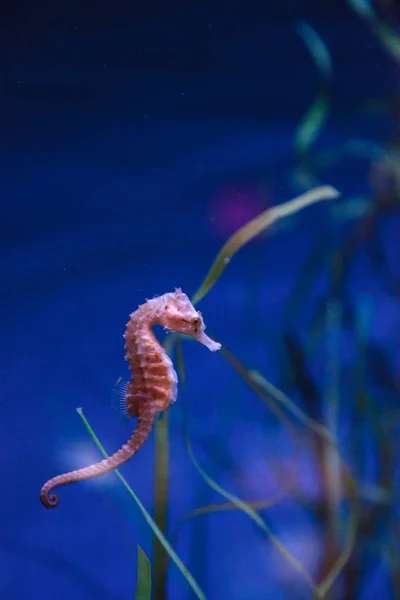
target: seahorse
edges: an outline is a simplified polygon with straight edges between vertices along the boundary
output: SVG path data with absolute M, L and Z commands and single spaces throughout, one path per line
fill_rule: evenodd
M 45 508 L 55 508 L 58 504 L 58 496 L 51 492 L 58 487 L 104 475 L 118 468 L 132 458 L 144 445 L 151 433 L 155 419 L 176 401 L 178 380 L 172 361 L 153 333 L 153 326 L 161 325 L 166 332 L 176 332 L 190 336 L 214 352 L 220 349 L 221 345 L 207 336 L 205 332 L 206 327 L 201 313 L 194 308 L 187 295 L 179 287 L 172 293 L 168 293 L 148 300 L 131 314 L 124 333 L 126 357 L 132 378 L 124 392 L 125 412 L 129 418 L 137 417 L 137 425 L 129 441 L 110 457 L 92 465 L 54 477 L 46 482 L 40 491 L 40 499 Z

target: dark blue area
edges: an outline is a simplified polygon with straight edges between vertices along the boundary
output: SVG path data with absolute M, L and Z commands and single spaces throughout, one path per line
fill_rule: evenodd
M 322 153 L 353 138 L 372 140 L 383 152 L 396 135 L 395 99 L 398 93 L 399 67 L 345 2 L 326 1 L 129 3 L 122 0 L 107 4 L 5 2 L 0 6 L 2 57 L 0 164 L 0 255 L 1 289 L 0 404 L 2 485 L 0 505 L 0 599 L 121 600 L 135 597 L 137 544 L 152 557 L 152 535 L 138 510 L 114 476 L 61 488 L 59 509 L 47 512 L 39 502 L 39 489 L 48 478 L 100 458 L 74 409 L 81 407 L 109 454 L 120 447 L 132 432 L 111 407 L 111 389 L 119 376 L 127 376 L 122 336 L 130 313 L 147 298 L 181 287 L 190 296 L 196 291 L 224 240 L 209 225 L 218 194 L 228 185 L 255 184 L 266 190 L 265 205 L 285 202 L 301 192 L 293 183 L 295 129 L 319 91 L 318 71 L 295 29 L 299 20 L 307 21 L 325 41 L 332 55 L 333 73 L 330 115 L 314 150 Z M 308 348 L 311 320 L 332 292 L 341 303 L 340 350 L 340 442 L 359 482 L 376 483 L 378 465 L 371 422 L 358 422 L 357 393 L 360 377 L 380 418 L 397 408 L 399 361 L 399 210 L 380 215 L 369 236 L 344 265 L 350 269 L 342 289 L 332 291 L 329 267 L 333 252 L 347 243 L 358 221 L 335 213 L 330 203 L 321 203 L 289 219 L 239 252 L 200 307 L 209 330 L 248 368 L 258 370 L 316 420 L 327 419 L 327 355 L 331 330 L 313 355 Z M 261 513 L 272 530 L 315 577 L 320 573 L 325 539 L 318 511 L 322 508 L 318 461 L 311 440 L 297 456 L 286 430 L 219 355 L 189 343 L 185 348 L 189 426 L 194 450 L 203 468 L 224 488 L 248 501 L 273 498 L 299 461 L 301 499 L 288 494 L 280 503 Z M 200 517 L 180 527 L 176 549 L 210 600 L 311 597 L 308 587 L 247 516 L 233 511 Z M 387 517 L 385 500 L 367 533 L 360 532 L 360 542 L 336 591 L 343 600 L 396 597 L 390 563 L 399 515 Z M 184 446 L 181 390 L 170 412 L 171 472 L 168 510 L 171 536 L 181 517 L 196 507 L 226 501 L 206 485 L 191 464 Z M 373 198 L 370 160 L 344 160 L 316 174 L 321 182 L 339 188 L 343 204 L 355 197 Z M 148 510 L 154 510 L 154 435 L 139 454 L 121 470 Z M 310 253 L 319 266 L 291 318 L 285 311 L 300 278 L 308 272 Z M 168 577 L 169 599 L 182 600 L 195 597 L 174 565 Z M 367 341 L 366 372 L 359 376 L 361 349 L 353 329 L 363 310 L 372 314 L 363 334 Z M 363 109 L 369 100 L 387 102 L 389 110 L 370 113 Z M 289 353 L 297 366 L 306 352 L 307 376 L 297 377 Z

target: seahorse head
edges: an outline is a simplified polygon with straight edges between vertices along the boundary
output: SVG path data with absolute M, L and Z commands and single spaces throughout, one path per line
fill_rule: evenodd
M 187 295 L 182 292 L 178 287 L 173 293 L 168 293 L 162 296 L 163 303 L 159 314 L 161 324 L 165 330 L 170 332 L 175 331 L 192 337 L 204 345 L 210 350 L 214 352 L 221 348 L 220 344 L 214 341 L 205 334 L 205 325 L 201 313 L 194 308 Z

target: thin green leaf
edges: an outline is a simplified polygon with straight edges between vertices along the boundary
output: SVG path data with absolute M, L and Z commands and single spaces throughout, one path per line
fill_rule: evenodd
M 151 567 L 149 559 L 138 544 L 138 558 L 137 579 L 137 583 L 135 596 L 135 600 L 151 600 Z
M 332 75 L 332 60 L 328 49 L 325 43 L 313 28 L 305 21 L 300 21 L 297 25 L 296 29 L 298 34 L 303 40 L 309 51 L 321 75 L 325 79 L 330 79 Z
M 360 17 L 367 21 L 372 20 L 372 21 L 377 18 L 376 14 L 373 9 L 371 2 L 367 0 L 348 0 L 348 4 L 358 13 Z
M 251 377 L 250 373 L 230 351 L 224 346 L 219 350 L 222 355 L 229 363 L 244 381 L 255 393 L 258 397 L 279 420 L 287 430 L 293 444 L 294 454 L 295 458 L 298 454 L 297 449 L 298 440 L 293 426 L 286 416 L 284 412 L 271 399 L 268 393 L 266 393 L 262 386 L 258 384 L 255 378 Z
M 158 419 L 155 424 L 155 449 L 154 472 L 154 500 L 155 504 L 154 513 L 154 519 L 161 532 L 165 535 L 167 531 L 168 523 L 168 498 L 169 476 L 169 458 L 170 454 L 169 443 L 169 411 L 166 411 L 163 415 L 162 419 Z M 154 578 L 154 597 L 158 599 L 166 598 L 166 593 L 168 562 L 168 555 L 165 551 L 163 546 L 155 538 L 153 552 Z M 173 351 L 173 335 L 166 337 L 163 345 L 168 355 L 171 355 Z
M 343 569 L 349 560 L 356 543 L 359 520 L 358 495 L 358 491 L 357 486 L 350 472 L 342 459 L 342 469 L 343 487 L 348 498 L 350 506 L 350 517 L 349 528 L 346 542 L 341 553 L 324 579 L 318 586 L 319 593 L 318 598 L 324 598 Z
M 201 507 L 192 511 L 182 518 L 180 522 L 183 522 L 200 516 L 212 514 L 220 512 L 225 512 L 236 511 L 240 508 L 238 506 L 230 502 L 225 502 L 227 503 L 214 504 Z M 262 501 L 247 502 L 248 506 L 257 511 L 272 507 L 274 505 L 284 496 L 282 494 L 278 497 L 270 500 Z
M 193 452 L 188 432 L 187 424 L 186 411 L 184 406 L 185 415 L 184 424 L 185 446 L 192 463 L 200 475 L 209 486 L 244 512 L 250 519 L 254 521 L 267 536 L 275 547 L 286 559 L 292 566 L 303 578 L 313 591 L 315 593 L 319 593 L 311 577 L 301 564 L 301 563 L 290 554 L 273 533 L 261 517 L 250 505 L 224 489 L 207 474 L 200 466 Z M 185 383 L 185 372 L 183 358 L 179 341 L 177 339 L 176 346 L 176 354 L 178 367 L 183 390 Z
M 311 26 L 305 22 L 300 22 L 297 27 L 297 32 L 303 40 L 307 47 L 319 72 L 322 79 L 322 87 L 320 92 L 299 125 L 295 134 L 294 146 L 296 154 L 300 157 L 307 155 L 321 131 L 323 126 L 327 119 L 329 106 L 328 101 L 328 84 L 330 81 L 332 70 L 331 58 L 327 47 L 321 38 Z
M 348 0 L 349 4 L 358 15 L 369 24 L 372 30 L 383 46 L 394 59 L 398 62 L 400 62 L 400 35 L 394 30 L 384 23 L 377 15 L 370 0 Z
M 325 424 L 333 440 L 337 440 L 338 429 L 340 374 L 340 352 L 342 328 L 342 306 L 338 301 L 332 300 L 328 304 L 326 310 L 325 327 L 326 365 L 327 363 L 325 389 L 322 401 Z M 341 466 L 340 459 L 335 447 L 329 444 L 324 446 L 323 467 L 325 471 L 325 480 L 328 509 L 328 518 L 331 539 L 337 544 L 339 543 L 342 518 L 340 502 L 342 494 Z
M 351 510 L 349 528 L 346 542 L 341 553 L 324 579 L 316 588 L 318 593 L 315 598 L 324 598 L 340 573 L 348 561 L 351 555 L 355 545 L 359 520 L 358 495 L 358 490 L 357 485 L 341 455 L 338 446 L 328 430 L 324 426 L 308 416 L 281 391 L 274 386 L 256 371 L 250 371 L 249 376 L 279 403 L 287 408 L 297 420 L 310 429 L 334 449 L 335 449 L 341 466 L 341 473 L 344 491 L 349 500 Z
M 203 282 L 200 287 L 194 295 L 191 302 L 195 305 L 206 296 L 216 283 L 232 258 L 243 246 L 256 237 L 281 218 L 289 216 L 317 202 L 325 200 L 332 200 L 338 198 L 340 194 L 337 190 L 330 186 L 321 186 L 307 192 L 290 201 L 269 209 L 259 215 L 234 233 L 225 244 L 217 256 Z
M 127 490 L 130 495 L 137 505 L 143 516 L 157 538 L 163 546 L 170 557 L 176 565 L 199 600 L 206 600 L 206 597 L 189 571 L 178 556 L 155 522 L 151 517 L 141 502 L 127 482 L 124 477 L 120 474 L 118 470 L 113 471 Z M 82 408 L 76 408 L 77 411 L 90 436 L 105 459 L 109 457 L 108 456 L 83 413 Z
M 323 126 L 327 119 L 328 111 L 328 102 L 325 96 L 322 95 L 317 97 L 300 123 L 296 132 L 294 143 L 294 147 L 296 155 L 303 158 L 304 156 L 308 155 L 312 145 L 316 140 L 321 131 Z
M 194 518 L 205 516 L 222 512 L 228 512 L 242 510 L 240 507 L 230 502 L 208 505 L 195 509 L 182 517 L 177 523 L 171 534 L 171 545 L 176 546 L 179 530 L 183 525 Z M 259 501 L 247 502 L 248 506 L 257 511 L 260 511 L 271 507 L 284 497 L 282 493 L 279 497 L 266 501 Z
M 248 373 L 250 379 L 259 386 L 276 401 L 283 406 L 302 424 L 313 431 L 325 441 L 334 446 L 337 447 L 328 430 L 324 426 L 314 419 L 310 417 L 303 411 L 283 392 L 277 388 L 257 371 L 255 370 L 249 370 Z
M 193 454 L 188 437 L 186 440 L 188 453 L 196 469 L 212 488 L 232 502 L 252 518 L 269 536 L 272 542 L 288 560 L 296 570 L 298 570 L 313 589 L 314 598 L 323 599 L 348 561 L 355 545 L 359 520 L 358 497 L 358 487 L 341 455 L 338 447 L 327 429 L 315 420 L 309 417 L 282 392 L 265 379 L 256 371 L 247 371 L 228 351 L 224 345 L 221 352 L 228 361 L 257 394 L 274 412 L 279 414 L 279 418 L 288 426 L 287 421 L 277 406 L 273 407 L 272 398 L 292 413 L 301 423 L 309 428 L 335 449 L 340 460 L 343 488 L 350 504 L 350 519 L 347 539 L 341 553 L 324 579 L 319 585 L 315 585 L 308 574 L 298 562 L 291 556 L 270 531 L 266 524 L 249 505 L 224 490 L 215 482 L 208 477 L 198 464 Z M 184 364 L 180 347 L 177 343 L 177 361 L 179 369 L 183 376 L 183 384 L 185 381 Z M 268 396 L 262 396 L 262 389 Z M 186 424 L 185 426 L 185 435 L 187 435 Z M 257 519 L 253 518 L 255 513 Z

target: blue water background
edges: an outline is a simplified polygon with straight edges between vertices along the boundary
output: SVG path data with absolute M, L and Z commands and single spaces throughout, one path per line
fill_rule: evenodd
M 294 130 L 318 91 L 319 80 L 310 56 L 295 30 L 298 19 L 308 20 L 324 39 L 333 55 L 334 87 L 330 118 L 317 145 L 320 150 L 359 136 L 384 144 L 393 133 L 393 119 L 386 115 L 362 115 L 359 108 L 367 98 L 392 99 L 398 89 L 399 70 L 366 28 L 343 2 L 231 3 L 175 3 L 134 6 L 120 1 L 107 5 L 68 3 L 34 6 L 32 2 L 4 5 L 1 159 L 1 218 L 0 407 L 2 480 L 0 500 L 0 597 L 5 600 L 35 599 L 122 600 L 135 597 L 137 543 L 151 556 L 151 532 L 115 476 L 59 489 L 59 509 L 47 512 L 39 502 L 39 489 L 48 478 L 99 458 L 75 410 L 80 406 L 109 453 L 119 448 L 132 431 L 111 406 L 111 389 L 118 376 L 127 376 L 122 337 L 128 316 L 146 298 L 181 287 L 189 296 L 195 292 L 225 239 L 211 227 L 212 211 L 219 193 L 228 185 L 264 185 L 266 206 L 289 200 L 298 193 L 292 183 Z M 270 235 L 249 245 L 233 259 L 215 288 L 200 305 L 208 328 L 249 368 L 255 368 L 297 399 L 282 373 L 279 350 L 286 325 L 282 311 L 311 248 L 326 240 L 329 253 L 347 236 L 352 224 L 335 219 L 327 202 L 307 210 Z M 200 464 L 225 488 L 247 500 L 263 500 L 280 491 L 271 467 L 291 469 L 292 448 L 282 425 L 232 371 L 222 357 L 194 344 L 184 346 L 188 384 L 189 429 Z M 236 512 L 202 517 L 181 527 L 177 550 L 211 600 L 309 597 L 303 582 L 247 517 Z M 399 308 L 371 266 L 367 243 L 358 254 L 350 276 L 349 295 L 354 305 L 365 300 L 372 305 L 372 327 L 368 338 L 387 355 L 391 370 L 397 367 Z M 170 529 L 192 508 L 223 500 L 198 477 L 184 449 L 181 397 L 170 411 L 171 466 L 169 508 Z M 289 497 L 263 515 L 279 537 L 313 573 L 324 541 L 314 514 Z M 321 175 L 322 182 L 337 187 L 346 199 L 370 194 L 367 161 L 345 161 Z M 154 509 L 154 436 L 122 472 L 149 511 Z M 357 594 L 364 599 L 393 597 L 388 562 L 378 554 L 357 565 L 363 572 Z M 378 230 L 390 262 L 397 273 L 399 217 L 381 219 Z M 352 402 L 351 369 L 357 358 L 353 342 L 343 333 L 342 362 L 345 385 L 341 403 Z M 312 497 L 320 494 L 311 452 L 303 451 L 301 488 Z M 178 570 L 172 566 L 168 582 L 171 599 L 194 598 Z M 309 312 L 314 311 L 326 288 L 326 272 L 309 294 Z M 327 375 L 321 356 L 310 368 L 322 390 Z M 305 341 L 309 314 L 290 326 Z M 393 388 L 382 394 L 382 408 L 395 405 Z M 343 448 L 353 434 L 343 424 Z M 322 418 L 322 406 L 314 406 L 316 417 Z

